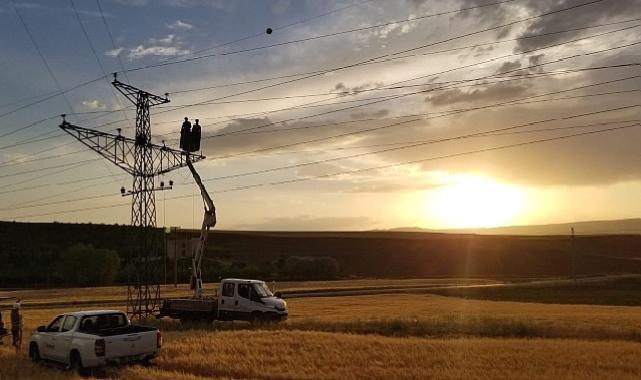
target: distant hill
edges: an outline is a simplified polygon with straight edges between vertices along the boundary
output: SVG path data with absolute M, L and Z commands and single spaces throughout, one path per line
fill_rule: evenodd
M 586 222 L 551 226 L 513 227 L 501 229 L 469 230 L 478 234 L 397 231 L 325 232 L 211 231 L 205 258 L 206 279 L 210 281 L 221 277 L 250 277 L 280 280 L 280 273 L 287 269 L 290 261 L 299 263 L 330 258 L 337 262 L 341 277 L 515 277 L 563 276 L 571 274 L 641 273 L 641 234 L 630 234 L 632 225 L 639 231 L 640 220 L 627 223 L 599 222 Z M 69 280 L 56 271 L 61 252 L 76 244 L 90 244 L 97 248 L 114 250 L 119 254 L 123 265 L 129 260 L 136 233 L 136 229 L 125 226 L 81 224 L 0 222 L 0 287 L 25 287 L 57 285 Z M 566 234 L 572 224 L 579 234 L 595 233 L 591 236 L 581 235 L 572 241 Z M 182 239 L 196 238 L 199 231 L 185 230 L 177 233 Z M 186 275 L 189 259 L 179 260 L 179 276 Z M 308 279 L 303 270 L 294 268 L 301 280 Z M 515 234 L 537 233 L 549 236 L 519 236 Z M 610 229 L 596 227 L 600 223 L 610 224 Z M 124 271 L 118 281 L 127 282 Z M 158 239 L 164 238 L 162 230 L 158 229 Z M 503 235 L 489 235 L 502 230 Z M 617 232 L 607 235 L 607 231 Z
M 490 228 L 458 229 L 435 230 L 423 229 L 415 227 L 396 228 L 390 231 L 409 232 L 437 232 L 494 235 L 522 235 L 529 236 L 570 235 L 571 228 L 575 228 L 575 235 L 616 235 L 641 234 L 641 219 L 635 219 L 608 220 L 602 221 L 588 221 L 568 223 L 538 225 L 510 226 Z

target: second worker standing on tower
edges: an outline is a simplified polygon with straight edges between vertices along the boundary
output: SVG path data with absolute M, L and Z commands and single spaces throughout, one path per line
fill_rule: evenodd
M 201 131 L 201 127 L 199 124 L 199 119 L 195 119 L 195 123 L 193 127 L 186 116 L 182 125 L 180 133 L 180 148 L 186 151 L 191 152 L 195 152 L 200 150 Z

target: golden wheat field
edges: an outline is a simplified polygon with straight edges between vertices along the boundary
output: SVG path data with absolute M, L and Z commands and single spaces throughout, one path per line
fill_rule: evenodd
M 440 278 L 435 279 L 367 279 L 349 280 L 293 282 L 295 281 L 272 283 L 268 284 L 279 291 L 290 292 L 307 292 L 333 290 L 360 290 L 394 288 L 429 287 L 435 287 L 451 285 L 486 284 L 501 282 L 496 280 L 476 279 Z M 0 305 L 3 298 L 21 298 L 25 304 L 64 303 L 91 301 L 102 301 L 107 302 L 120 301 L 124 302 L 126 293 L 126 286 L 111 286 L 107 287 L 83 288 L 26 289 L 22 290 L 0 290 Z M 161 285 L 161 292 L 164 297 L 188 296 L 192 293 L 188 285 L 180 284 L 176 287 L 169 285 Z M 219 286 L 215 284 L 205 284 L 205 293 L 214 294 Z
M 622 307 L 579 305 L 561 305 L 469 300 L 424 294 L 388 295 L 289 299 L 290 319 L 285 323 L 255 328 L 243 322 L 216 324 L 181 324 L 175 321 L 149 321 L 163 329 L 165 342 L 161 355 L 151 369 L 138 366 L 108 369 L 101 377 L 131 379 L 430 379 L 639 379 L 641 375 L 641 307 Z M 62 370 L 30 363 L 24 351 L 18 354 L 7 345 L 0 347 L 0 379 L 72 379 L 78 377 Z M 26 333 L 60 313 L 78 308 L 70 306 L 56 309 L 37 308 L 24 310 Z

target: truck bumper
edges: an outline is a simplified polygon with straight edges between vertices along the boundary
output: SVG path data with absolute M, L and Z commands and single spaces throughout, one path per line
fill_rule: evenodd
M 107 358 L 105 360 L 106 364 L 111 365 L 121 365 L 134 364 L 151 360 L 158 356 L 158 352 L 151 352 L 149 353 L 144 353 L 132 356 L 115 357 Z

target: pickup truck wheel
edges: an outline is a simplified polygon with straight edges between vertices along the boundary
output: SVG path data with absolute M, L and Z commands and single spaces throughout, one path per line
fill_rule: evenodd
M 38 363 L 41 359 L 38 347 L 36 343 L 31 343 L 30 347 L 29 348 L 29 355 L 33 363 Z
M 84 376 L 88 374 L 85 368 L 83 367 L 81 358 L 80 354 L 76 351 L 72 351 L 70 354 L 70 362 L 69 367 L 71 371 L 76 373 L 80 375 L 80 376 Z

